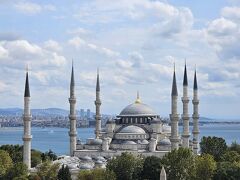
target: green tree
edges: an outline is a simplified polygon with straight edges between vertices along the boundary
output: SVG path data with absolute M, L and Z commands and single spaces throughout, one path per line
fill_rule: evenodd
M 81 170 L 78 175 L 78 180 L 93 180 L 93 176 L 91 171 L 89 170 Z
M 217 170 L 215 174 L 213 179 L 216 180 L 239 180 L 240 178 L 240 163 L 234 162 L 235 163 L 227 162 L 219 162 L 217 166 Z
M 238 152 L 239 155 L 240 153 L 240 144 L 238 144 L 235 140 L 233 143 L 232 141 L 231 147 L 230 145 L 229 150 Z
M 149 156 L 151 157 L 146 157 L 143 164 L 142 178 L 148 180 L 155 180 L 160 178 L 161 164 L 161 159 L 157 157 L 153 156 Z
M 66 166 L 62 165 L 61 169 L 59 170 L 58 174 L 57 178 L 58 176 L 58 180 L 71 180 L 71 176 L 68 166 Z
M 42 162 L 42 160 L 41 156 L 42 152 L 32 149 L 31 152 L 31 167 L 35 167 Z
M 107 170 L 112 171 L 116 174 L 116 179 L 119 180 L 123 180 L 121 179 L 127 180 L 131 180 L 138 179 L 141 175 L 143 164 L 143 159 L 140 157 L 136 157 L 129 153 L 122 153 L 121 156 L 119 156 L 111 160 L 107 163 Z
M 212 155 L 206 154 L 202 154 L 201 156 L 197 156 L 196 159 L 196 180 L 211 180 L 215 172 L 217 166 L 215 161 Z
M 25 179 L 23 178 L 27 179 L 28 174 L 28 170 L 26 165 L 25 164 L 21 162 L 18 162 L 14 164 L 9 170 L 6 176 L 6 179 Z
M 224 161 L 227 162 L 233 162 L 231 163 L 236 162 L 240 162 L 240 154 L 239 154 L 235 151 L 226 151 L 221 157 L 220 159 L 223 163 Z
M 106 170 L 102 169 L 95 169 L 91 170 L 81 170 L 78 175 L 78 180 L 116 180 L 116 178 L 115 174 L 111 171 Z
M 8 152 L 11 158 L 14 163 L 21 162 L 23 161 L 23 146 L 17 145 L 2 145 L 0 148 L 2 150 L 4 150 Z
M 45 161 L 45 162 L 41 164 L 41 165 L 37 167 L 37 174 L 41 179 L 48 180 L 57 179 L 58 172 L 59 166 L 59 164 L 57 163 L 53 164 L 49 161 Z
M 161 162 L 165 169 L 167 174 L 168 179 L 187 180 L 194 179 L 196 173 L 195 164 L 195 159 L 193 154 L 191 150 L 186 148 L 180 148 L 178 149 L 179 150 L 175 149 L 168 153 L 164 155 L 164 156 L 161 161 Z
M 53 161 L 57 159 L 57 155 L 51 150 L 50 150 L 46 152 L 41 154 L 41 157 L 42 161 L 46 161 L 49 160 Z
M 0 150 L 0 178 L 6 175 L 7 171 L 13 166 L 12 160 L 8 152 L 4 151 L 5 150 Z
M 209 154 L 213 156 L 216 161 L 219 161 L 221 156 L 225 153 L 227 149 L 227 145 L 224 139 L 222 138 L 214 137 L 216 136 L 210 137 L 211 136 L 206 137 L 204 136 L 201 140 L 200 145 L 202 154 Z

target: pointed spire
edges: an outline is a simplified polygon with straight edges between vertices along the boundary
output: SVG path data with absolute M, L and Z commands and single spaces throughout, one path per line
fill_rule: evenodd
M 188 81 L 187 74 L 186 61 L 185 59 L 185 64 L 184 75 L 183 86 L 188 86 Z
M 172 87 L 172 91 L 171 95 L 173 96 L 177 96 L 178 94 L 176 81 L 175 68 L 175 62 L 174 64 L 174 69 L 173 78 Z
M 166 174 L 166 172 L 163 165 L 161 171 L 160 176 L 160 180 L 166 180 L 167 179 Z
M 71 87 L 75 85 L 74 75 L 74 71 L 73 60 L 72 61 L 72 66 L 71 79 L 71 84 L 70 85 Z
M 194 84 L 193 88 L 194 90 L 198 90 L 197 79 L 196 70 L 195 68 L 194 80 Z
M 27 66 L 26 75 L 25 88 L 24 98 L 25 97 L 30 97 L 30 92 L 29 83 L 28 72 L 28 68 Z
M 100 91 L 100 87 L 99 76 L 99 67 L 97 70 L 97 78 L 96 87 L 96 91 Z
M 137 91 L 137 98 L 135 102 L 136 103 L 141 103 L 141 100 L 139 95 L 139 91 Z

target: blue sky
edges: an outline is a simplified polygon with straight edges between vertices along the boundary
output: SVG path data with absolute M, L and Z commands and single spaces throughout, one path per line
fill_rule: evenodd
M 102 107 L 102 113 L 117 114 L 127 105 L 134 101 L 139 89 L 142 101 L 150 106 L 163 117 L 167 117 L 170 112 L 170 98 L 173 64 L 175 61 L 179 94 L 179 114 L 183 113 L 181 103 L 183 71 L 185 59 L 187 60 L 189 83 L 189 97 L 192 98 L 192 83 L 195 64 L 197 65 L 200 102 L 200 114 L 207 117 L 226 118 L 239 118 L 240 96 L 240 50 L 240 3 L 236 0 L 204 0 L 200 1 L 180 0 L 159 1 L 139 0 L 121 0 L 117 1 L 107 0 L 75 1 L 33 1 L 23 0 L 14 1 L 0 0 L 0 96 L 1 100 L 0 107 L 22 107 L 26 63 L 30 68 L 30 80 L 32 100 L 32 108 L 58 107 L 68 109 L 69 83 L 70 79 L 71 61 L 74 59 L 78 108 L 94 108 L 96 69 L 100 68 Z M 190 104 L 190 113 L 192 113 L 192 105 Z

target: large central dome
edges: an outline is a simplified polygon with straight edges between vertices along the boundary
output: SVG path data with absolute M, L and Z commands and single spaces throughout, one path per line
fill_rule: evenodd
M 142 116 L 147 116 L 145 115 L 155 116 L 156 114 L 148 105 L 140 103 L 135 103 L 131 104 L 126 107 L 121 111 L 120 116 L 137 116 L 135 115 Z
M 155 116 L 157 115 L 148 105 L 141 103 L 141 101 L 138 94 L 136 102 L 134 103 L 129 105 L 123 109 L 119 115 L 120 116 Z

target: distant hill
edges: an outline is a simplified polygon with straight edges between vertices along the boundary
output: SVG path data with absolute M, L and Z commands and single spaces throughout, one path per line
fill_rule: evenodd
M 69 111 L 63 109 L 57 108 L 47 108 L 45 109 L 31 109 L 31 111 L 32 115 L 37 116 L 47 116 L 51 115 L 60 116 L 67 116 L 69 113 Z M 23 109 L 19 108 L 2 108 L 4 109 L 0 109 L 0 115 L 5 116 L 21 116 L 23 113 Z
M 67 116 L 69 115 L 69 111 L 64 109 L 58 108 L 47 108 L 45 109 L 31 109 L 31 114 L 34 116 Z M 23 109 L 19 108 L 0 108 L 0 116 L 22 116 L 23 112 Z M 94 117 L 95 113 L 91 112 L 90 116 L 93 117 Z M 78 116 L 80 113 L 81 112 L 77 110 L 76 112 Z M 101 115 L 104 116 L 110 116 L 108 115 Z M 85 110 L 85 114 L 86 116 L 86 112 Z

